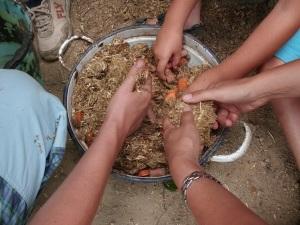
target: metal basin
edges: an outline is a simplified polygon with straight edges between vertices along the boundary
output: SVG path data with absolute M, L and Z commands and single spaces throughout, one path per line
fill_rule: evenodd
M 69 132 L 72 138 L 82 152 L 88 151 L 85 143 L 80 140 L 76 134 L 76 130 L 71 121 L 72 107 L 72 96 L 75 84 L 77 79 L 85 65 L 87 63 L 91 60 L 96 53 L 100 50 L 102 46 L 111 42 L 115 37 L 121 38 L 131 45 L 139 43 L 145 43 L 151 46 L 155 40 L 160 27 L 144 25 L 137 26 L 131 26 L 114 32 L 96 41 L 89 47 L 76 65 L 75 65 L 71 71 L 69 80 L 65 90 L 64 103 L 67 109 L 68 116 Z M 213 66 L 218 65 L 218 59 L 211 51 L 194 37 L 185 33 L 184 38 L 184 47 L 187 51 L 190 57 L 189 65 L 192 66 L 204 64 L 209 64 Z M 141 177 L 129 175 L 114 169 L 113 174 L 123 179 L 133 182 L 153 183 L 166 181 L 171 179 L 171 175 L 166 175 L 158 177 Z M 210 158 L 215 154 L 222 140 L 224 130 L 222 129 L 217 132 L 217 137 L 215 143 L 207 149 L 200 160 L 199 164 L 204 164 L 208 162 Z

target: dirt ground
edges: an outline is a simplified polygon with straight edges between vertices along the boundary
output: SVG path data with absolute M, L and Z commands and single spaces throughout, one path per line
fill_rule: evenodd
M 296 168 L 280 128 L 270 107 L 268 106 L 247 115 L 243 119 L 249 122 L 254 133 L 252 143 L 246 155 L 241 159 L 233 163 L 225 164 L 210 163 L 207 167 L 208 171 L 220 180 L 224 184 L 251 209 L 271 224 L 278 225 L 295 225 L 300 224 L 300 175 Z M 194 219 L 183 203 L 180 193 L 167 191 L 162 184 L 133 184 L 111 177 L 107 186 L 103 202 L 98 211 L 93 224 L 106 225 L 190 225 L 195 224 Z M 219 58 L 223 59 L 236 49 L 273 6 L 273 1 L 248 1 L 253 3 L 247 5 L 243 3 L 247 1 L 209 0 L 205 1 L 202 15 L 204 24 L 204 30 L 196 35 L 200 40 L 216 52 Z M 119 27 L 130 24 L 138 18 L 154 16 L 163 12 L 167 6 L 167 2 L 163 0 L 73 0 L 71 14 L 74 34 L 85 34 L 93 38 L 100 37 Z M 70 172 L 80 158 L 80 154 L 69 137 L 67 145 L 66 154 L 63 162 L 39 197 L 36 209 L 45 202 Z M 48 63 L 41 61 L 41 65 L 47 89 L 57 96 L 62 97 L 64 87 L 68 77 L 68 72 L 60 66 L 58 62 Z M 243 131 L 238 125 L 227 135 L 225 143 L 220 151 L 230 151 L 238 146 L 243 138 Z M 66 59 L 69 66 L 76 61 L 75 45 L 71 47 L 71 52 Z

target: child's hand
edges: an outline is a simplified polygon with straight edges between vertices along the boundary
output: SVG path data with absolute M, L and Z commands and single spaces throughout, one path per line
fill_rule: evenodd
M 203 146 L 201 143 L 199 132 L 196 127 L 194 120 L 193 112 L 190 105 L 186 105 L 183 112 L 181 116 L 180 127 L 175 127 L 167 118 L 164 122 L 164 146 L 167 156 L 169 164 L 173 164 L 172 163 L 175 158 L 189 159 L 197 162 L 200 154 L 202 152 Z
M 107 116 L 105 122 L 109 124 L 117 124 L 118 129 L 124 139 L 138 128 L 145 117 L 147 113 L 150 106 L 152 90 L 152 85 L 151 76 L 149 76 L 147 81 L 145 85 L 141 88 L 141 92 L 133 91 L 136 83 L 136 78 L 139 73 L 143 70 L 145 64 L 143 60 L 138 60 L 133 66 L 128 74 L 126 79 L 119 88 L 111 100 L 107 112 Z
M 253 110 L 265 104 L 269 100 L 268 97 L 270 95 L 263 95 L 259 94 L 259 91 L 256 91 L 257 85 L 256 79 L 250 78 L 244 78 L 244 79 L 228 81 L 219 83 L 214 87 L 204 90 L 196 91 L 191 93 L 183 96 L 183 100 L 187 103 L 198 103 L 198 102 L 210 100 L 218 102 L 219 107 L 217 120 L 221 125 L 229 127 L 233 125 L 238 119 L 241 113 L 248 112 Z
M 217 67 L 210 69 L 201 74 L 198 75 L 198 76 L 188 88 L 186 91 L 187 93 L 191 92 L 198 91 L 213 87 L 214 86 L 218 83 L 224 81 L 223 77 L 222 79 L 222 74 L 219 72 Z
M 203 150 L 203 146 L 201 143 L 199 132 L 195 126 L 194 117 L 190 106 L 186 105 L 182 114 L 181 119 L 180 127 L 176 127 L 171 124 L 169 120 L 165 120 L 164 125 L 164 148 L 166 153 L 169 166 L 172 176 L 174 180 L 178 186 L 182 185 L 182 181 L 185 176 L 196 170 L 200 169 L 198 162 L 199 156 Z
M 158 34 L 157 37 L 156 41 L 153 48 L 156 61 L 157 61 L 157 71 L 160 78 L 164 80 L 167 80 L 165 73 L 165 69 L 166 69 L 168 63 L 170 62 L 172 67 L 176 67 L 180 60 L 181 59 L 182 49 L 183 33 L 176 30 L 169 29 L 168 27 L 162 27 L 162 28 Z
M 190 85 L 186 91 L 187 95 L 189 93 L 199 93 L 207 89 L 213 88 L 223 83 L 221 73 L 219 72 L 217 67 L 214 68 L 209 70 L 208 70 L 197 77 L 194 82 Z M 217 103 L 218 108 L 217 111 L 217 120 L 215 124 L 213 125 L 213 129 L 217 129 L 219 126 L 219 124 L 223 126 L 229 127 L 231 126 L 238 120 L 239 116 L 238 110 L 235 110 L 235 107 L 230 107 L 232 106 L 228 105 Z M 229 109 L 233 110 L 232 111 L 231 114 Z

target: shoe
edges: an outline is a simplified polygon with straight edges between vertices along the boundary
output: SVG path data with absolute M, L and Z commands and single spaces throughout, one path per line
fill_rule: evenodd
M 71 36 L 71 27 L 69 14 L 70 8 L 70 0 L 42 0 L 41 5 L 31 8 L 31 11 L 33 15 L 32 19 L 33 21 L 36 35 L 36 39 L 39 52 L 42 58 L 49 61 L 56 60 L 58 57 L 58 52 L 60 47 L 64 40 Z

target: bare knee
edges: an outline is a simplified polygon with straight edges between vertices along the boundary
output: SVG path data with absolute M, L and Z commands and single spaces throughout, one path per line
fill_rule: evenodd
M 275 99 L 271 101 L 272 107 L 274 112 L 279 120 L 280 122 L 282 117 L 285 117 L 285 111 L 286 113 L 285 106 L 288 105 L 290 104 L 285 101 L 287 99 Z
M 275 113 L 278 119 L 285 134 L 288 143 L 290 148 L 292 151 L 295 157 L 298 168 L 300 169 L 300 138 L 299 140 L 300 132 L 300 116 L 299 118 L 300 110 L 300 99 L 298 98 L 287 98 L 285 99 L 277 99 L 272 101 L 272 105 Z
M 260 67 L 259 72 L 261 72 L 272 69 L 273 68 L 280 66 L 284 64 L 284 62 L 283 62 L 279 59 L 275 57 L 272 58 L 265 63 Z
M 282 98 L 278 99 L 275 99 L 271 101 L 272 106 L 274 111 L 277 116 L 277 117 L 288 116 L 289 113 L 291 112 L 291 113 L 295 112 L 298 114 L 300 109 L 299 105 L 300 101 L 300 99 L 296 98 Z

